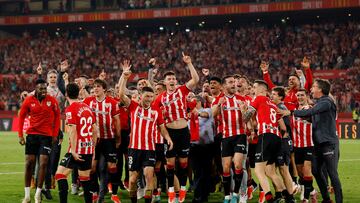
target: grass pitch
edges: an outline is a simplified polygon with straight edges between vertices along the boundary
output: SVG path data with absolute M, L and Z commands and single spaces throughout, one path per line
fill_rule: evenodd
M 24 196 L 24 147 L 18 144 L 17 133 L 9 132 L 0 132 L 0 203 L 12 203 L 21 202 L 21 200 Z M 340 156 L 339 169 L 338 169 L 343 189 L 344 198 L 344 202 L 353 203 L 360 203 L 360 140 L 341 140 L 340 145 Z M 222 202 L 223 197 L 222 193 L 214 193 L 209 198 L 209 202 Z M 69 194 L 68 202 L 71 203 L 83 202 L 83 198 Z M 51 191 L 54 199 L 50 201 L 46 200 L 43 201 L 44 203 L 49 202 L 59 202 L 57 189 Z M 120 197 L 123 203 L 128 203 L 129 201 L 127 191 L 121 191 Z M 61 156 L 62 158 L 67 148 L 67 138 L 65 138 L 63 143 Z M 187 203 L 191 202 L 192 195 L 190 192 L 187 198 Z M 248 202 L 257 202 L 257 191 L 253 200 L 249 200 Z M 105 202 L 111 202 L 108 195 Z M 31 190 L 32 199 L 35 191 Z M 166 202 L 164 196 L 161 202 Z M 143 200 L 138 202 L 144 202 Z

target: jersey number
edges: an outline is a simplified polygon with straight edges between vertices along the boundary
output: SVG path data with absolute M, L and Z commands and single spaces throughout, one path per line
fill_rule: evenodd
M 270 119 L 272 123 L 276 123 L 276 116 L 277 114 L 275 110 L 276 109 L 270 108 Z
M 83 116 L 80 120 L 80 125 L 82 126 L 81 128 L 80 135 L 84 137 L 88 136 L 88 135 L 92 136 L 92 117 L 88 117 L 87 119 L 84 117 Z M 84 131 L 87 127 L 87 133 L 84 132 Z

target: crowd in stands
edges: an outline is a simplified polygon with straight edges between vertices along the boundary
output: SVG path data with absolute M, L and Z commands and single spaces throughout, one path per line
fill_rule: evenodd
M 175 70 L 179 80 L 181 84 L 190 77 L 181 60 L 182 51 L 192 56 L 194 65 L 200 73 L 202 68 L 208 68 L 211 74 L 221 76 L 237 73 L 246 75 L 251 79 L 262 77 L 259 67 L 261 60 L 266 60 L 270 62 L 270 71 L 273 81 L 277 84 L 286 84 L 288 74 L 301 67 L 300 62 L 304 56 L 310 58 L 312 70 L 347 69 L 347 79 L 340 79 L 332 80 L 333 88 L 332 92 L 338 103 L 340 111 L 350 111 L 359 100 L 360 80 L 360 22 L 347 22 L 339 24 L 334 23 L 312 24 L 307 24 L 295 26 L 267 26 L 251 25 L 234 28 L 226 27 L 208 30 L 203 29 L 193 30 L 189 32 L 181 31 L 174 32 L 160 31 L 143 34 L 133 33 L 127 33 L 119 30 L 105 31 L 98 33 L 66 31 L 52 37 L 45 30 L 32 37 L 29 33 L 24 33 L 22 37 L 0 40 L 0 74 L 12 75 L 13 77 L 0 77 L 0 109 L 16 110 L 19 106 L 18 102 L 20 93 L 24 90 L 31 91 L 36 77 L 29 77 L 28 73 L 36 76 L 35 70 L 40 61 L 46 70 L 57 68 L 61 60 L 67 59 L 71 65 L 69 72 L 70 81 L 84 73 L 95 79 L 103 69 L 107 74 L 107 81 L 113 86 L 117 83 L 121 73 L 120 64 L 124 59 L 130 59 L 133 66 L 133 72 L 142 72 L 147 71 L 148 60 L 152 57 L 156 57 L 160 70 L 155 78 L 161 78 L 162 73 L 166 70 Z

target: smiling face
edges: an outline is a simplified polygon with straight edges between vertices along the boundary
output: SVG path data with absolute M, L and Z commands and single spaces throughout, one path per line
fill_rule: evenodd
M 306 104 L 307 98 L 306 92 L 304 91 L 298 91 L 296 94 L 297 99 L 300 105 L 302 105 Z
M 48 82 L 50 86 L 55 86 L 56 84 L 57 78 L 57 74 L 55 73 L 51 73 L 47 75 L 47 82 Z
M 319 83 L 315 82 L 312 87 L 311 89 L 311 93 L 314 99 L 318 99 L 322 96 L 323 96 L 322 90 L 320 89 L 318 84 Z
M 298 88 L 300 86 L 300 82 L 298 78 L 295 76 L 290 76 L 288 80 L 288 85 L 290 88 L 290 89 L 294 88 Z
M 100 84 L 96 83 L 94 83 L 94 88 L 93 86 L 94 93 L 96 97 L 103 97 L 105 94 L 105 90 Z
M 235 94 L 236 90 L 235 80 L 234 77 L 229 77 L 227 78 L 226 78 L 224 83 L 223 86 L 224 90 L 227 94 L 231 95 Z
M 174 91 L 176 88 L 177 80 L 175 75 L 167 75 L 164 80 L 165 85 L 167 90 L 170 91 Z
M 211 95 L 218 95 L 221 89 L 221 85 L 218 81 L 212 80 L 210 82 L 210 91 Z
M 154 99 L 155 95 L 153 92 L 150 92 L 146 91 L 142 93 L 141 96 L 141 102 L 143 106 L 143 107 L 148 108 L 150 106 Z
M 37 84 L 35 90 L 35 95 L 40 99 L 42 99 L 46 97 L 47 91 L 47 87 L 46 83 L 39 83 L 41 84 Z

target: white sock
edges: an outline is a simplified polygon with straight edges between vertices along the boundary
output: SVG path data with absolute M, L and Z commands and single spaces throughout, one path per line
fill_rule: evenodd
M 30 199 L 30 187 L 26 187 L 24 188 L 25 192 L 25 199 Z
M 186 186 L 181 186 L 180 190 L 186 190 Z
M 227 195 L 223 198 L 226 200 L 230 200 L 231 199 L 230 195 Z
M 168 192 L 174 192 L 174 187 L 169 187 L 168 190 Z
M 42 188 L 37 188 L 36 191 L 35 196 L 38 196 L 36 197 L 41 196 L 41 194 Z

